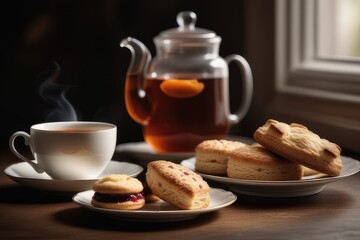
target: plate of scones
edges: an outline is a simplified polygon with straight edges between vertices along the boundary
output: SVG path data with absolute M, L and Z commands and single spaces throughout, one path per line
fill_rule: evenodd
M 127 221 L 158 222 L 162 222 L 181 221 L 191 219 L 203 214 L 215 211 L 228 206 L 235 202 L 237 198 L 232 192 L 216 188 L 210 188 L 208 184 L 202 177 L 202 176 L 179 164 L 164 160 L 156 160 L 148 163 L 146 175 L 143 181 L 125 174 L 112 174 L 104 177 L 95 182 L 92 190 L 80 192 L 73 196 L 73 201 L 82 207 L 116 218 Z
M 341 155 L 341 149 L 338 145 L 320 137 L 301 124 L 293 123 L 289 124 L 275 120 L 269 119 L 265 124 L 257 129 L 254 134 L 254 143 L 250 144 L 239 141 L 220 139 L 207 140 L 199 144 L 195 150 L 195 157 L 184 160 L 180 164 L 201 175 L 205 179 L 226 185 L 231 191 L 241 194 L 263 197 L 296 197 L 312 195 L 319 193 L 330 183 L 355 174 L 360 171 L 360 161 Z

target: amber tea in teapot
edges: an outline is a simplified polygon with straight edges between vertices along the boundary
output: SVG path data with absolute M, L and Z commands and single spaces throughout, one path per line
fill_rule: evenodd
M 171 152 L 194 151 L 194 147 L 200 142 L 207 139 L 216 139 L 225 137 L 229 126 L 226 109 L 224 102 L 228 98 L 226 90 L 223 87 L 223 79 L 160 79 L 155 78 L 153 79 L 146 79 L 144 89 L 146 93 L 146 98 L 133 97 L 138 94 L 136 86 L 131 85 L 137 81 L 128 79 L 126 87 L 126 98 L 128 113 L 135 119 L 144 119 L 145 116 L 152 116 L 147 119 L 143 130 L 143 134 L 146 142 L 155 147 L 158 152 Z M 130 76 L 130 78 L 137 78 L 137 76 Z
M 132 119 L 142 125 L 144 138 L 157 152 L 194 152 L 196 145 L 207 139 L 217 139 L 226 137 L 230 126 L 241 121 L 249 109 L 252 95 L 252 75 L 250 67 L 245 59 L 238 55 L 230 55 L 224 59 L 219 56 L 218 52 L 221 38 L 211 31 L 195 27 L 196 15 L 192 12 L 182 12 L 177 15 L 178 28 L 164 31 L 154 38 L 157 54 L 152 60 L 148 49 L 139 40 L 129 37 L 122 40 L 120 46 L 130 49 L 132 56 L 125 83 L 125 101 L 127 110 Z M 231 61 L 236 63 L 242 72 L 243 91 L 238 94 L 242 99 L 239 109 L 234 114 L 230 113 L 228 81 L 228 65 Z

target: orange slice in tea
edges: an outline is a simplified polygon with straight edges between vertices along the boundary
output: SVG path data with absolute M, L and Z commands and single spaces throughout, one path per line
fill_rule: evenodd
M 197 81 L 199 80 L 193 79 L 186 80 L 174 79 L 170 79 L 163 81 L 160 86 L 160 89 L 167 95 L 171 97 L 178 98 L 186 98 L 193 97 L 199 94 L 203 91 L 204 87 L 204 83 Z

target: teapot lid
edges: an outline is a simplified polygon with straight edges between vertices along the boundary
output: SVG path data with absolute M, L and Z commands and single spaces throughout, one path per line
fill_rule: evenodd
M 197 17 L 195 13 L 190 11 L 183 11 L 178 14 L 176 19 L 179 27 L 170 29 L 165 31 L 161 32 L 157 38 L 173 40 L 190 41 L 205 41 L 214 40 L 219 41 L 221 38 L 214 32 L 206 29 L 200 28 L 195 27 L 195 22 L 196 24 Z

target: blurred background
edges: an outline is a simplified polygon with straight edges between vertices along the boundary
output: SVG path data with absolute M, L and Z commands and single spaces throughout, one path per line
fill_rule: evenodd
M 243 54 L 243 43 L 244 1 L 230 1 L 226 4 L 206 1 L 147 1 L 143 0 L 121 1 L 108 0 L 104 1 L 40 1 L 36 0 L 28 1 L 14 0 L 2 4 L 2 32 L 0 109 L 2 118 L 1 133 L 1 147 L 7 147 L 8 138 L 14 131 L 23 130 L 28 132 L 31 125 L 45 121 L 68 120 L 88 120 L 112 122 L 119 126 L 118 143 L 142 140 L 141 127 L 129 118 L 125 108 L 124 97 L 125 74 L 130 61 L 130 50 L 119 47 L 119 42 L 129 35 L 142 41 L 150 50 L 153 56 L 156 54 L 152 39 L 162 31 L 171 28 L 177 27 L 176 16 L 180 11 L 189 10 L 194 11 L 198 17 L 197 26 L 213 30 L 222 37 L 221 55 L 225 56 L 234 53 Z M 70 104 L 76 112 L 76 116 L 67 116 L 58 112 L 66 111 L 65 104 Z M 58 72 L 56 64 L 62 69 Z

